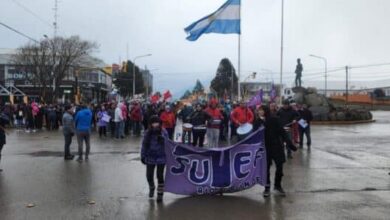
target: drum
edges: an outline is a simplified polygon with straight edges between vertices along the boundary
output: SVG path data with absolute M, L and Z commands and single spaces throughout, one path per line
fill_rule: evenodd
M 183 126 L 183 132 L 188 131 L 192 131 L 193 125 L 189 123 L 184 123 Z
M 245 139 L 251 132 L 253 128 L 253 125 L 249 123 L 246 123 L 237 128 L 237 132 L 239 139 L 240 140 Z

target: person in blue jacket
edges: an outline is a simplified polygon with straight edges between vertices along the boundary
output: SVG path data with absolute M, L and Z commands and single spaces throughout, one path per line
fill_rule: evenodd
M 92 113 L 90 109 L 83 105 L 81 105 L 80 108 L 75 117 L 75 124 L 77 137 L 78 145 L 78 152 L 79 156 L 77 160 L 80 162 L 83 161 L 83 142 L 85 141 L 86 146 L 85 159 L 86 160 L 88 160 L 88 158 L 90 151 L 90 137 L 92 118 Z
M 162 121 L 156 114 L 149 119 L 149 124 L 148 129 L 145 133 L 144 138 L 142 142 L 141 155 L 141 161 L 146 167 L 146 173 L 147 179 L 149 186 L 149 198 L 153 198 L 155 189 L 154 178 L 154 172 L 157 166 L 157 178 L 158 182 L 157 195 L 157 202 L 161 202 L 163 197 L 164 187 L 164 171 L 166 162 L 165 147 L 165 139 L 168 138 L 168 134 L 166 130 L 162 126 Z

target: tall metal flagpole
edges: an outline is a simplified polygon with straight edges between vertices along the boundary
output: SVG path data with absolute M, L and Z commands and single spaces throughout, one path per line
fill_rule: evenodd
M 282 0 L 282 4 L 281 19 L 281 46 L 280 63 L 280 95 L 279 102 L 280 106 L 282 104 L 283 86 L 283 57 L 284 47 L 283 49 L 284 43 L 284 0 Z
M 238 38 L 238 100 L 241 100 L 241 94 L 240 83 L 241 67 L 241 15 L 242 1 L 240 1 L 239 17 L 240 19 L 240 32 Z

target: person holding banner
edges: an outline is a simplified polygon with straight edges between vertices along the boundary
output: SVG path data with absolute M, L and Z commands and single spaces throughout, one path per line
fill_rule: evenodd
M 209 116 L 209 119 L 207 125 L 207 132 L 206 130 L 207 135 L 207 139 L 210 148 L 214 148 L 218 147 L 220 131 L 220 127 L 223 119 L 223 116 L 219 108 L 217 108 L 217 104 L 218 104 L 217 100 L 213 98 L 213 99 L 210 100 L 208 109 L 207 107 L 205 111 Z
M 263 195 L 265 197 L 270 197 L 270 183 L 271 185 L 270 176 L 270 168 L 272 164 L 272 160 L 275 163 L 276 167 L 274 185 L 274 189 L 279 195 L 285 196 L 286 194 L 281 184 L 283 175 L 283 163 L 285 163 L 286 159 L 284 148 L 284 142 L 287 143 L 288 150 L 289 149 L 296 152 L 297 148 L 293 143 L 282 126 L 279 120 L 275 115 L 271 114 L 270 109 L 263 107 L 265 119 L 265 143 L 267 155 L 267 183 Z
M 165 147 L 165 138 L 168 138 L 168 134 L 166 130 L 162 126 L 162 121 L 157 115 L 150 117 L 148 130 L 145 133 L 144 138 L 142 142 L 141 153 L 141 161 L 146 167 L 146 175 L 149 186 L 149 198 L 153 198 L 155 190 L 154 175 L 155 170 L 157 167 L 157 178 L 158 182 L 157 195 L 157 202 L 161 202 L 163 198 L 164 186 L 164 171 L 166 162 Z

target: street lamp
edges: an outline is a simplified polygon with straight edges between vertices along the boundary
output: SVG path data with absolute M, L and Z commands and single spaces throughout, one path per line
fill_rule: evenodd
M 323 60 L 325 64 L 325 98 L 327 95 L 327 59 L 324 57 L 319 56 L 311 54 L 309 55 L 312 57 L 317 58 Z
M 152 56 L 152 54 L 145 54 L 147 55 L 136 56 L 133 60 L 133 94 L 132 94 L 134 99 L 135 96 L 135 79 L 136 73 L 135 75 L 136 60 L 140 58 Z

